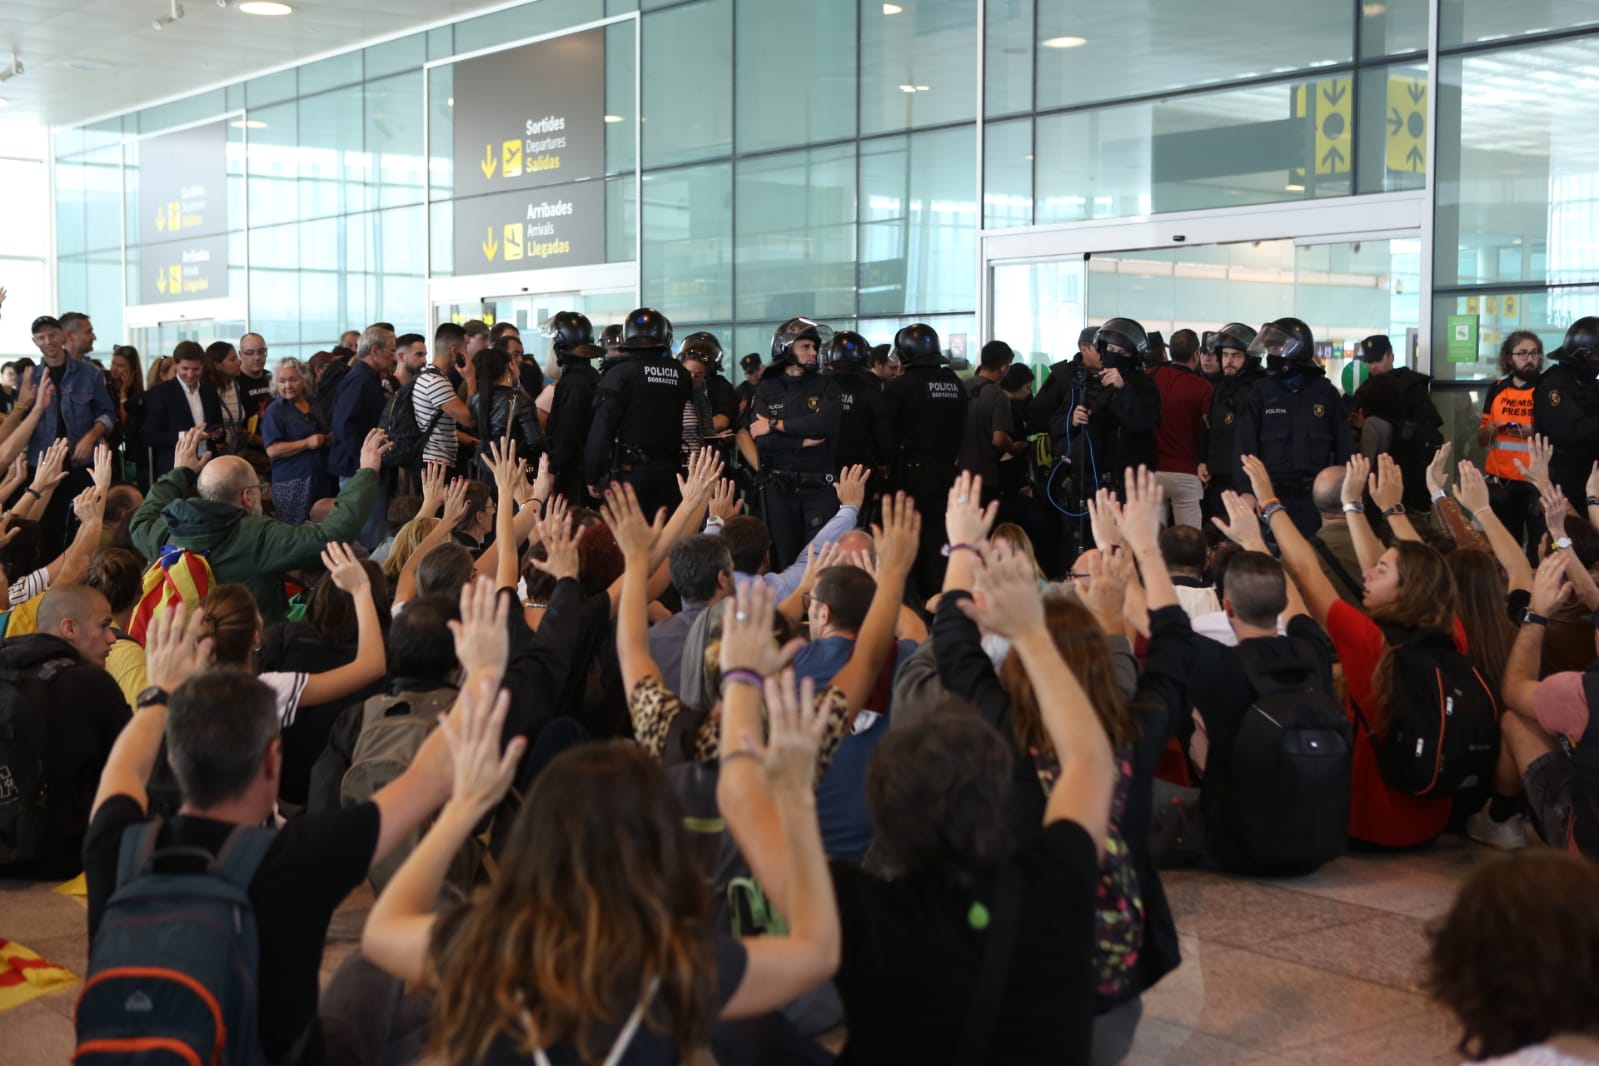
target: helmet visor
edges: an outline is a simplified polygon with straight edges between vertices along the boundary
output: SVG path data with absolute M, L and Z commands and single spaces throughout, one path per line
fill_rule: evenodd
M 1284 360 L 1307 360 L 1313 357 L 1313 353 L 1305 349 L 1301 339 L 1291 332 L 1284 330 L 1273 324 L 1268 323 L 1259 331 L 1247 350 L 1247 354 L 1254 358 L 1278 357 Z M 1225 339 L 1218 337 L 1218 345 L 1223 344 Z

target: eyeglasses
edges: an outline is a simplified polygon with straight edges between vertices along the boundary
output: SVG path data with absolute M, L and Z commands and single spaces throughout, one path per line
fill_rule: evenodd
M 247 486 L 244 491 L 248 491 L 253 490 L 263 494 L 271 489 L 271 482 L 260 482 Z
M 269 350 L 264 346 L 259 348 L 249 348 L 241 349 L 240 355 L 265 355 Z

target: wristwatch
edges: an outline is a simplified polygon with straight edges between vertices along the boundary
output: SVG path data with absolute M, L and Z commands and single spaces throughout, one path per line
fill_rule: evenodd
M 171 697 L 168 691 L 158 686 L 150 686 L 138 693 L 136 700 L 136 709 L 142 709 L 155 705 L 166 705 Z
M 1402 503 L 1399 503 L 1390 508 L 1385 509 L 1380 513 L 1385 517 L 1390 517 L 1404 515 L 1407 511 Z
M 1572 545 L 1572 541 L 1570 537 L 1562 535 L 1554 541 L 1554 547 L 1558 550 L 1562 550 L 1569 549 Z
M 1364 503 L 1360 501 L 1347 502 L 1347 501 L 1342 504 L 1343 511 L 1347 513 L 1364 513 Z
M 1545 626 L 1547 627 L 1551 621 L 1549 617 L 1535 612 L 1529 608 L 1523 610 L 1522 619 L 1522 624 L 1529 624 Z

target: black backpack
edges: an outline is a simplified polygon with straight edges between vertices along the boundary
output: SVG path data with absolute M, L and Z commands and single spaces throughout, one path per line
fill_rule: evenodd
M 322 370 L 315 387 L 313 401 L 320 411 L 326 424 L 332 425 L 339 387 L 350 370 L 350 364 L 346 362 L 329 362 Z
M 1415 629 L 1385 629 L 1385 637 L 1392 646 L 1392 684 L 1387 733 L 1379 739 L 1364 716 L 1382 779 L 1395 790 L 1420 797 L 1446 797 L 1486 779 L 1493 771 L 1499 745 L 1499 707 L 1493 691 L 1469 656 L 1458 652 L 1452 634 L 1435 627 Z
M 0 670 L 0 865 L 20 864 L 37 859 L 49 827 L 47 770 L 44 755 L 49 707 L 44 690 L 53 676 L 76 661 L 62 657 L 28 670 Z M 71 797 L 61 797 L 60 802 L 67 802 Z
M 389 439 L 389 447 L 381 460 L 385 466 L 404 469 L 415 467 L 423 458 L 426 443 L 431 437 L 443 413 L 442 406 L 436 409 L 424 429 L 418 425 L 414 404 L 415 387 L 422 375 L 418 373 L 390 399 L 379 424 Z
M 1267 662 L 1246 640 L 1237 650 L 1255 695 L 1240 724 L 1231 749 L 1231 762 L 1221 776 L 1206 775 L 1204 803 L 1211 818 L 1219 818 L 1231 847 L 1221 849 L 1224 863 L 1262 873 L 1306 873 L 1344 853 L 1347 843 L 1352 767 L 1352 732 L 1342 707 L 1320 683 L 1314 660 Z

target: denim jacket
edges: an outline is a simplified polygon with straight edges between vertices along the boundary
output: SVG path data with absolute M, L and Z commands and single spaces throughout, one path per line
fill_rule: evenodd
M 28 459 L 32 463 L 57 437 L 58 411 L 64 415 L 70 445 L 75 446 L 97 421 L 104 426 L 108 435 L 115 428 L 114 409 L 105 380 L 104 372 L 87 360 L 74 359 L 69 356 L 61 383 L 49 406 L 41 416 L 29 443 Z M 33 372 L 36 385 L 43 380 L 48 368 L 40 364 Z M 68 456 L 70 467 L 85 467 L 92 464 L 92 459 L 80 462 Z

